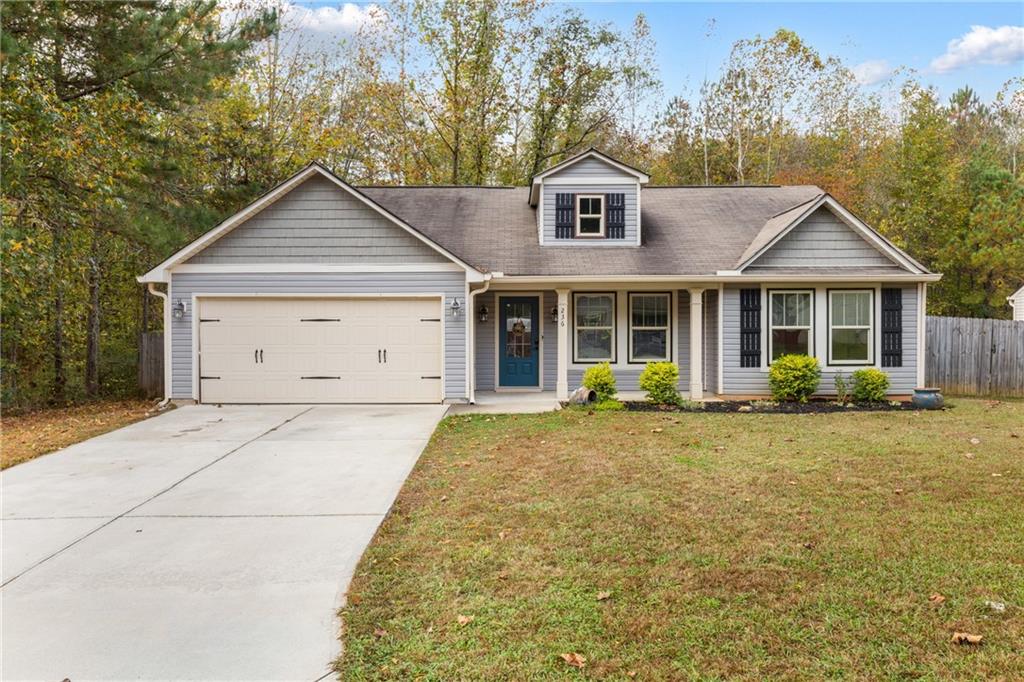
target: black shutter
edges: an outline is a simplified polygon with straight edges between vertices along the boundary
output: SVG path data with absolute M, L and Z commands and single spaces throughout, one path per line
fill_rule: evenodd
M 558 239 L 565 239 L 572 238 L 575 225 L 575 195 L 571 193 L 556 193 L 555 198 L 555 237 Z
M 606 232 L 607 238 L 614 239 L 625 239 L 625 193 L 611 193 L 605 195 L 607 204 L 606 219 Z
M 881 318 L 881 366 L 886 367 L 902 367 L 902 290 L 898 288 L 884 288 L 880 291 L 882 295 Z
M 740 290 L 740 366 L 746 368 L 760 367 L 761 361 L 761 292 L 759 288 Z

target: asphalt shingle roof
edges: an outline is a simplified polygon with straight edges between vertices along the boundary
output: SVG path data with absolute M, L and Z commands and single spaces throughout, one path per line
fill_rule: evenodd
M 642 246 L 538 245 L 536 210 L 528 204 L 528 187 L 501 188 L 477 187 L 359 187 L 361 192 L 451 252 L 481 270 L 512 275 L 713 275 L 717 270 L 732 270 L 770 219 L 824 193 L 817 186 L 728 187 L 644 187 L 641 194 Z

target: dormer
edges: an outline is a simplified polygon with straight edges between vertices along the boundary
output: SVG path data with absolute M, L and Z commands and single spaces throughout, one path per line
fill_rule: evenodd
M 533 177 L 530 189 L 530 205 L 536 209 L 539 244 L 549 246 L 637 246 L 641 245 L 640 196 L 641 187 L 649 182 L 649 175 L 592 148 L 587 151 L 553 166 Z

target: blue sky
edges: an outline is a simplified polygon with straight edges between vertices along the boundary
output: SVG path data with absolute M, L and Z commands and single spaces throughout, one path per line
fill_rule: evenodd
M 790 28 L 823 55 L 836 55 L 857 72 L 867 87 L 884 87 L 886 78 L 897 66 L 914 69 L 921 81 L 935 86 L 944 98 L 965 84 L 974 88 L 984 100 L 990 100 L 1009 78 L 1024 75 L 1024 2 L 978 3 L 859 3 L 855 2 L 789 3 L 759 2 L 737 3 L 635 2 L 557 2 L 552 6 L 573 5 L 593 19 L 609 22 L 626 31 L 639 11 L 647 16 L 657 43 L 657 54 L 665 95 L 693 95 L 706 72 L 713 77 L 736 40 L 774 33 L 777 28 Z M 366 16 L 369 3 L 344 3 L 321 0 L 293 0 L 287 11 L 321 37 L 348 32 Z M 710 20 L 715 20 L 712 36 L 706 37 Z M 287 0 L 262 0 L 272 5 Z

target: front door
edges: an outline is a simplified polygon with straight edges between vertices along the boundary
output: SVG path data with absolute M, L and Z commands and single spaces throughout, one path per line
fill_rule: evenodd
M 499 325 L 499 382 L 501 387 L 539 387 L 539 354 L 538 301 L 537 297 L 502 297 Z

